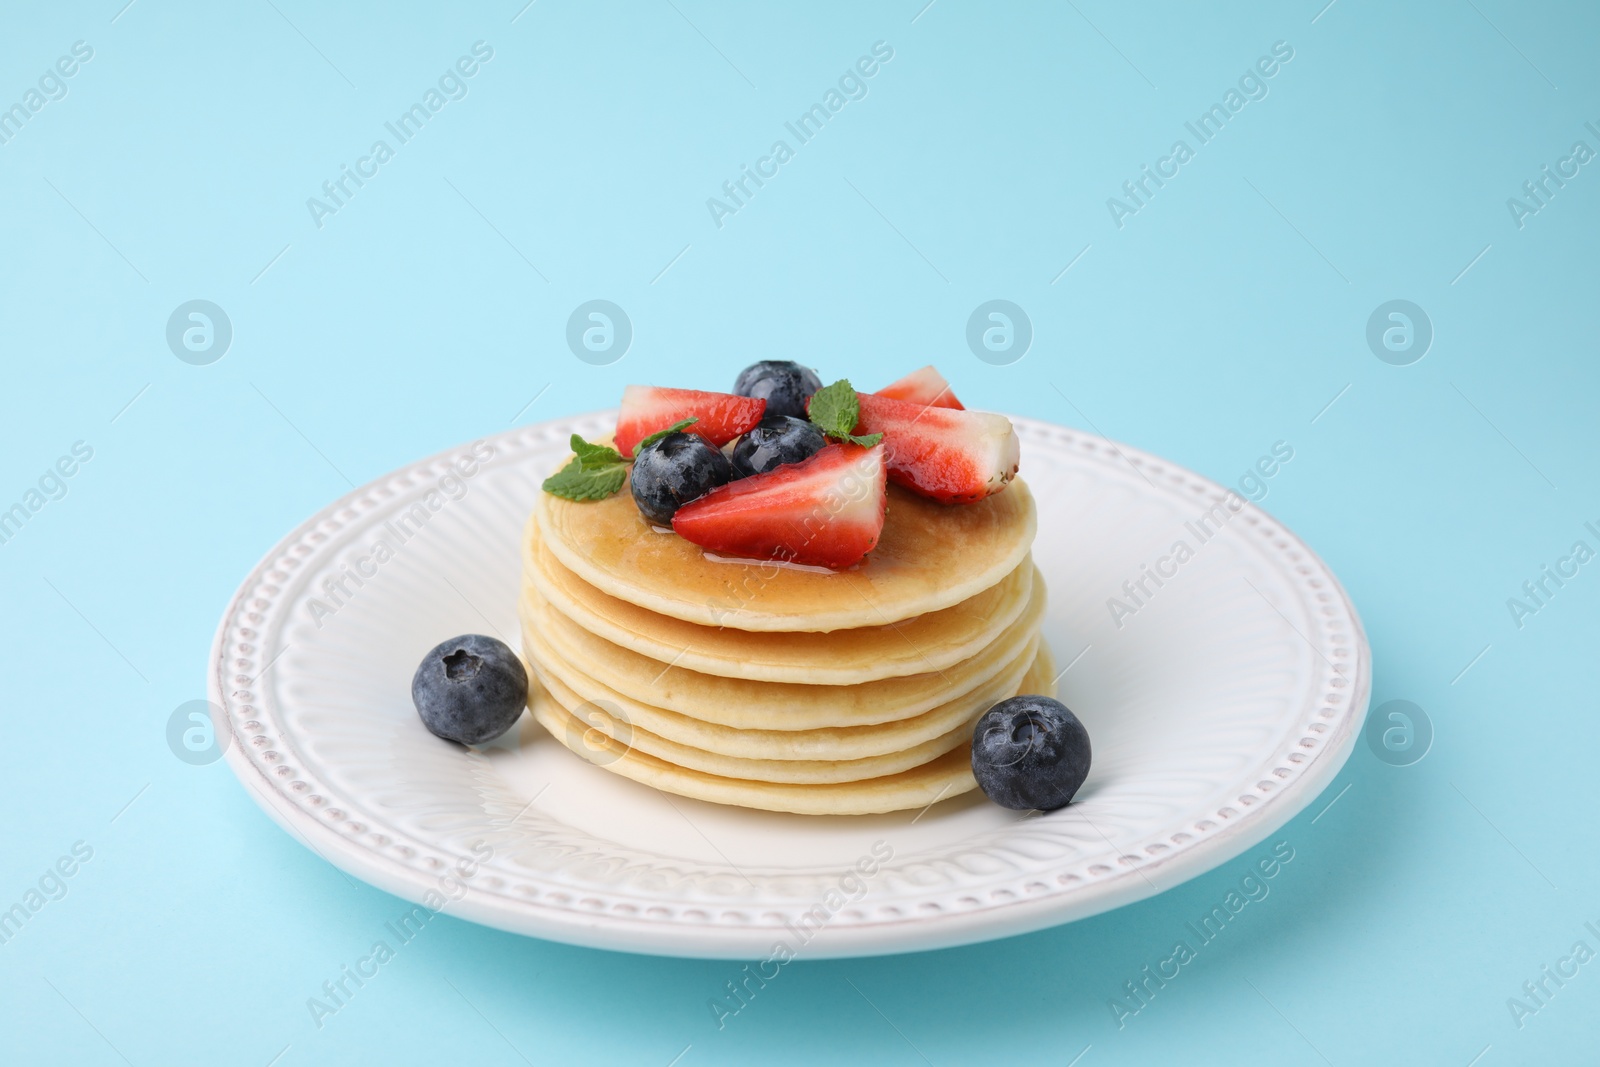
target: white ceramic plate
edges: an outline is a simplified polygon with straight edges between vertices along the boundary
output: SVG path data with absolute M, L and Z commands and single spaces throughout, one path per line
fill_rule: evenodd
M 1225 497 L 1222 487 L 1167 462 L 1071 429 L 1018 418 L 1023 470 L 1041 510 L 1035 557 L 1050 586 L 1045 636 L 1059 665 L 1061 698 L 1086 722 L 1094 748 L 1093 771 L 1074 804 L 1059 812 L 1024 817 L 991 804 L 978 791 L 920 811 L 868 817 L 805 817 L 718 806 L 661 793 L 584 763 L 524 715 L 518 728 L 481 754 L 435 739 L 420 725 L 408 693 L 414 666 L 431 646 L 460 632 L 490 632 L 517 646 L 518 536 L 542 479 L 560 462 L 572 431 L 591 437 L 615 425 L 610 412 L 521 428 L 404 468 L 333 503 L 286 537 L 242 583 L 215 636 L 209 693 L 227 719 L 228 760 L 268 814 L 331 863 L 406 900 L 505 930 L 589 946 L 683 956 L 766 959 L 780 941 L 795 955 L 822 958 L 927 949 L 1007 936 L 1077 919 L 1149 896 L 1213 868 L 1262 840 L 1314 799 L 1339 771 L 1358 737 L 1369 699 L 1370 654 L 1355 611 L 1332 574 L 1293 534 L 1251 504 L 1197 521 Z M 1131 600 L 1121 587 L 1144 576 L 1144 564 L 1171 574 Z M 1162 561 L 1183 540 L 1193 558 Z M 1137 611 L 1113 619 L 1113 595 Z

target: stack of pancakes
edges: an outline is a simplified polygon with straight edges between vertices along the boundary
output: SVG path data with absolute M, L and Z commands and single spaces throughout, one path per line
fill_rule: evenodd
M 525 530 L 521 613 L 523 654 L 532 668 L 529 704 L 534 716 L 564 745 L 599 766 L 668 792 L 719 803 L 807 814 L 862 814 L 918 808 L 973 789 L 969 749 L 974 722 L 993 703 L 1021 692 L 1053 694 L 1053 669 L 1039 633 L 1046 589 L 1030 558 L 1036 512 L 1026 485 L 1016 480 L 1004 492 L 973 505 L 943 506 L 891 486 L 883 536 L 862 565 L 840 572 L 768 562 L 722 560 L 643 520 L 627 491 L 598 502 L 573 502 L 542 493 Z

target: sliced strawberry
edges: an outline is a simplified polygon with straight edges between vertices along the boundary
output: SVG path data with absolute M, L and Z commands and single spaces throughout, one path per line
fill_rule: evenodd
M 875 395 L 931 406 L 964 410 L 964 406 L 955 396 L 946 380 L 931 364 L 913 372 L 877 391 Z
M 743 397 L 725 393 L 636 385 L 628 385 L 624 391 L 614 445 L 624 456 L 631 456 L 634 445 L 651 434 L 689 418 L 699 419 L 685 431 L 704 437 L 720 447 L 754 427 L 762 418 L 766 404 L 765 399 Z
M 1010 420 L 998 414 L 927 406 L 871 394 L 859 394 L 860 415 L 855 434 L 884 433 L 889 480 L 920 494 L 945 503 L 972 503 L 1003 490 L 1018 470 L 1020 447 Z
M 672 521 L 673 529 L 688 541 L 718 553 L 739 558 L 780 560 L 840 569 L 857 563 L 877 544 L 884 523 L 887 496 L 883 445 L 867 448 L 852 444 L 830 444 L 804 461 L 728 483 L 679 508 Z

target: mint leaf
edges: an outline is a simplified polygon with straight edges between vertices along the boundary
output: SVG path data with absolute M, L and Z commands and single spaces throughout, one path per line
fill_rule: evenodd
M 588 443 L 579 434 L 572 434 L 570 442 L 570 446 L 582 468 L 586 470 L 599 469 L 609 465 L 624 462 L 624 458 L 614 447 Z
M 645 448 L 671 433 L 678 432 L 699 421 L 697 417 L 690 417 L 662 430 L 657 431 L 645 437 L 635 445 L 632 451 L 632 456 L 635 460 Z
M 859 402 L 856 392 L 848 379 L 842 379 L 817 391 L 810 400 L 808 411 L 809 420 L 828 437 L 840 441 L 870 447 L 880 442 L 883 437 L 882 433 L 858 436 L 853 431 L 859 419 Z
M 850 436 L 859 417 L 859 403 L 856 393 L 848 379 L 842 379 L 818 390 L 811 398 L 808 407 L 809 420 L 829 437 L 842 438 Z
M 542 483 L 543 490 L 557 496 L 574 501 L 595 501 L 607 498 L 619 491 L 627 477 L 627 467 L 623 456 L 614 447 L 590 443 L 574 433 L 569 442 L 575 456 L 567 465 Z
M 574 501 L 596 501 L 610 497 L 620 490 L 626 478 L 628 468 L 620 462 L 607 466 L 585 469 L 581 459 L 575 458 L 558 472 L 545 480 L 542 485 L 543 490 L 559 497 Z

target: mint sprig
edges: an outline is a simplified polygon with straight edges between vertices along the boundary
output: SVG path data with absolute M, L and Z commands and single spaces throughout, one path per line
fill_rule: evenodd
M 578 434 L 572 434 L 569 444 L 575 456 L 564 467 L 542 483 L 543 490 L 564 499 L 583 502 L 605 499 L 620 491 L 628 476 L 628 464 L 639 456 L 643 449 L 671 433 L 680 431 L 698 421 L 695 416 L 645 437 L 634 446 L 631 457 L 625 457 L 612 446 L 587 442 Z
M 632 450 L 632 455 L 635 460 L 646 447 L 674 432 L 678 432 L 699 421 L 697 417 L 691 417 L 678 422 L 667 428 L 655 432 L 647 436 L 638 442 Z
M 543 490 L 559 497 L 574 501 L 596 501 L 610 497 L 620 490 L 627 477 L 626 459 L 612 446 L 588 443 L 579 434 L 573 434 L 569 442 L 575 457 L 560 470 L 542 483 Z
M 853 432 L 859 418 L 859 401 L 856 392 L 848 379 L 842 379 L 817 391 L 810 399 L 808 410 L 809 419 L 828 437 L 840 441 L 870 447 L 879 443 L 883 437 L 882 433 L 857 436 Z

